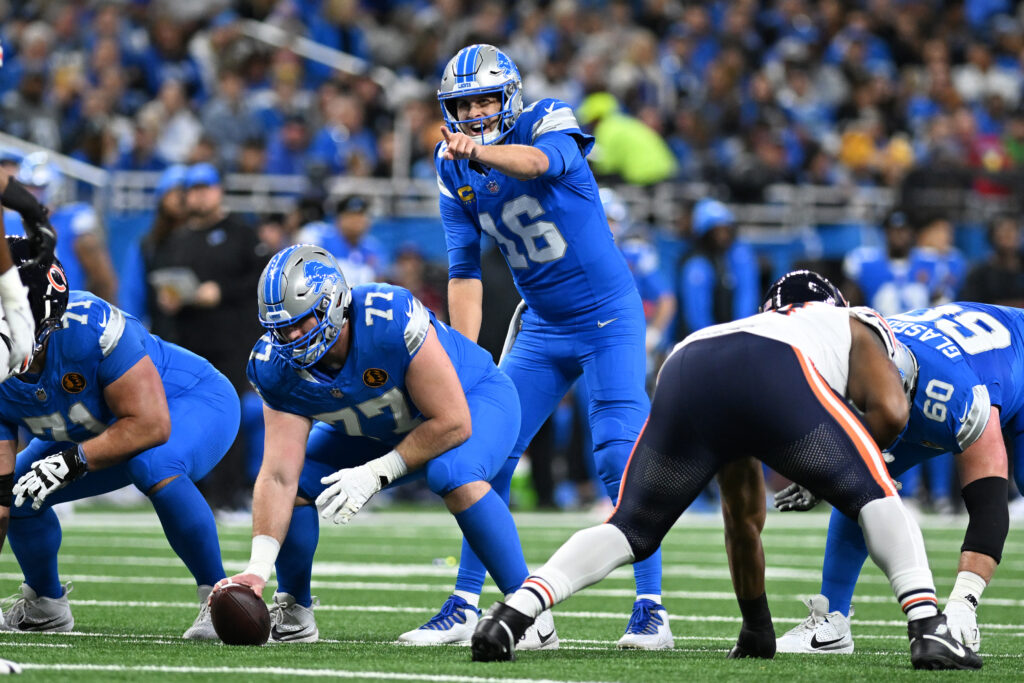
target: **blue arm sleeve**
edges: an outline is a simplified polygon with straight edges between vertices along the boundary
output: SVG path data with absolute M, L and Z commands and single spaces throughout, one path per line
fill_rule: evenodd
M 549 162 L 549 167 L 541 177 L 557 177 L 563 174 L 582 158 L 578 144 L 572 136 L 561 132 L 549 132 L 538 137 L 534 146 L 545 154 Z
M 683 319 L 689 333 L 715 324 L 712 311 L 712 303 L 714 280 L 714 270 L 704 258 L 696 257 L 689 260 L 685 265 L 681 274 L 681 290 L 683 302 L 682 309 Z
M 445 235 L 449 264 L 449 278 L 481 279 L 481 266 L 480 235 L 476 227 L 456 200 L 441 195 L 439 199 L 441 217 Z

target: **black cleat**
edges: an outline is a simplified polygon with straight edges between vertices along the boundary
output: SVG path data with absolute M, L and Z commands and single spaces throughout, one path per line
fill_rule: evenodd
M 976 653 L 952 637 L 947 626 L 945 614 L 940 613 L 935 616 L 908 622 L 908 633 L 910 644 L 912 665 L 916 669 L 938 670 L 943 669 L 982 669 L 982 661 Z
M 748 626 L 744 621 L 737 642 L 727 655 L 727 659 L 754 658 L 773 659 L 776 652 L 776 636 L 773 626 L 769 623 L 766 628 L 755 628 Z
M 484 662 L 495 661 L 515 661 L 515 645 L 535 620 L 499 601 L 495 603 L 479 621 L 471 639 L 472 661 Z

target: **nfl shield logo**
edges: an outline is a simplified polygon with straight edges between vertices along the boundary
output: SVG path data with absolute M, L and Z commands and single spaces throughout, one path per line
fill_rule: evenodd
M 500 187 L 497 181 L 492 179 L 487 182 L 486 186 L 487 190 L 493 194 L 495 194 L 499 191 Z
M 343 395 L 343 393 L 340 389 L 336 388 L 332 388 L 330 391 L 332 397 L 337 398 L 341 398 Z

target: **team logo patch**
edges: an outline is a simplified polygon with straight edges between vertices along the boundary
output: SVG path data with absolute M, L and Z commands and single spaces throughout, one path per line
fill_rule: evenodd
M 303 267 L 303 274 L 306 286 L 311 288 L 323 283 L 335 281 L 337 277 L 336 271 L 327 264 L 316 261 L 308 260 Z
M 475 198 L 475 194 L 471 186 L 467 185 L 458 188 L 457 193 L 461 201 L 468 203 L 468 202 L 472 202 Z
M 41 402 L 45 402 L 47 399 L 47 393 L 43 387 L 38 387 L 35 391 L 35 398 Z
M 331 388 L 330 391 L 331 396 L 335 398 L 339 399 L 343 397 L 343 393 L 340 389 L 336 388 Z
M 86 386 L 86 379 L 82 374 L 75 372 L 68 372 L 62 378 L 61 383 L 62 387 L 66 392 L 74 394 L 80 393 Z
M 371 388 L 377 388 L 382 386 L 387 382 L 389 377 L 387 372 L 385 370 L 377 368 L 370 368 L 363 372 L 363 381 L 365 385 Z
M 487 182 L 486 186 L 487 190 L 493 194 L 499 193 L 500 186 L 496 180 L 492 179 Z

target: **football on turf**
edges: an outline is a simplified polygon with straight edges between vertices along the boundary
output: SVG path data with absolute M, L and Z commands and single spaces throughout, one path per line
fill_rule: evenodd
M 238 584 L 230 584 L 212 594 L 210 609 L 212 623 L 219 638 L 227 645 L 264 645 L 268 640 L 271 626 L 268 608 L 262 599 L 254 593 L 250 587 Z

